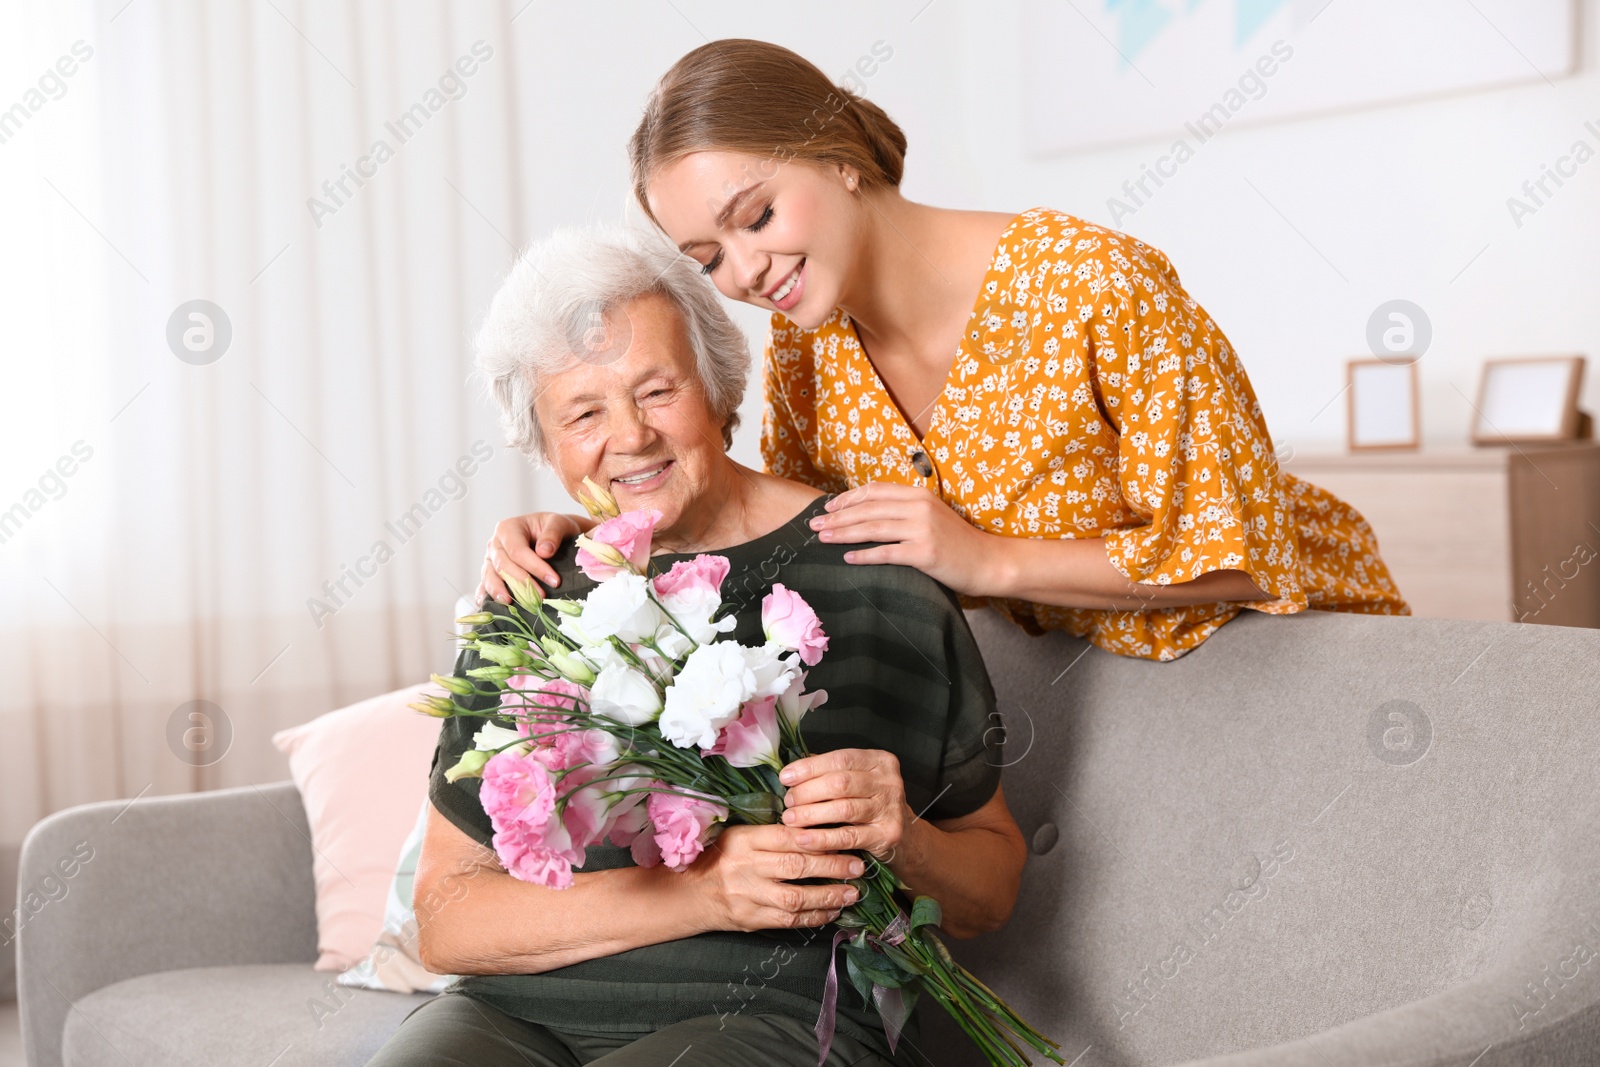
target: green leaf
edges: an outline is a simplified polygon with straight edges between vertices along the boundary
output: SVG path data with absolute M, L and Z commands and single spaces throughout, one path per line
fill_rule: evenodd
M 936 899 L 928 896 L 916 896 L 909 918 L 910 926 L 913 931 L 925 925 L 939 925 L 942 919 L 942 908 Z
M 890 987 L 898 987 L 904 984 L 909 976 L 885 956 L 866 946 L 857 946 L 853 943 L 846 943 L 845 950 L 847 959 L 854 961 L 857 968 L 874 983 Z
M 857 967 L 853 958 L 847 954 L 846 959 L 847 974 L 851 983 L 862 998 L 864 1006 L 870 1007 L 872 1003 L 872 992 L 873 984 L 870 978 L 866 977 Z
M 729 807 L 751 822 L 759 824 L 769 824 L 777 822 L 782 808 L 781 799 L 769 793 L 744 793 L 730 796 L 725 799 Z

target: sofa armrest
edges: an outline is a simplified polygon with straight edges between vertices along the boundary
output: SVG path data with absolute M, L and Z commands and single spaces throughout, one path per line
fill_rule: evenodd
M 203 793 L 89 804 L 57 813 L 36 824 L 24 843 L 20 863 L 17 944 L 21 1023 L 27 1062 L 35 1067 L 59 1067 L 63 1026 L 73 1003 L 94 990 L 134 976 L 189 967 L 254 963 L 315 962 L 317 941 L 311 841 L 303 805 L 292 782 Z

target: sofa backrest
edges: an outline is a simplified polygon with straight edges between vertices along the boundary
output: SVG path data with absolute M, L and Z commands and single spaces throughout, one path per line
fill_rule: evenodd
M 1451 1025 L 1468 1061 L 1492 1041 L 1508 1042 L 1563 1015 L 1565 982 L 1591 979 L 1600 965 L 1600 631 L 1310 612 L 1286 617 L 1246 612 L 1185 658 L 1165 664 L 1119 658 L 1059 633 L 1032 638 L 989 611 L 969 615 L 996 687 L 1006 732 L 1003 789 L 1032 848 L 1019 904 L 1005 930 L 953 946 L 956 954 L 1073 1057 L 1093 1045 L 1086 1063 L 1170 1063 L 1302 1038 L 1360 1018 L 1467 990 L 1487 1008 Z M 1574 965 L 1575 941 L 1597 950 L 1593 964 Z M 937 1022 L 923 1039 L 941 1046 Z

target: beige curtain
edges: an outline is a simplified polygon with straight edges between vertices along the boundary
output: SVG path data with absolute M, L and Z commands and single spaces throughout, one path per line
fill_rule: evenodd
M 449 663 L 453 602 L 473 589 L 482 543 L 495 517 L 539 506 L 567 506 L 557 487 L 503 447 L 492 415 L 469 382 L 471 329 L 517 247 L 551 223 L 528 209 L 526 24 L 513 22 L 525 1 L 439 4 L 273 0 L 222 4 L 116 0 L 111 3 L 8 5 L 0 31 L 0 109 L 0 337 L 6 411 L 0 429 L 0 846 L 14 847 L 37 818 L 74 803 L 273 780 L 286 772 L 269 735 L 330 708 L 418 680 Z

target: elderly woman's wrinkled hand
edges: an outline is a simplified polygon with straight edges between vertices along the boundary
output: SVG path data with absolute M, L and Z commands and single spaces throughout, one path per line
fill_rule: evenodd
M 798 848 L 792 827 L 773 825 L 730 825 L 700 857 L 675 879 L 696 880 L 709 890 L 709 898 L 717 902 L 719 914 L 712 926 L 716 929 L 750 931 L 821 926 L 837 918 L 842 908 L 857 901 L 857 890 L 843 880 L 861 876 L 865 868 L 859 857 L 836 853 L 816 853 Z M 795 879 L 831 879 L 823 884 L 797 885 Z
M 785 800 L 784 825 L 803 830 L 795 838 L 798 846 L 809 851 L 863 850 L 882 862 L 889 862 L 916 816 L 908 807 L 898 760 L 891 752 L 874 749 L 838 749 L 794 761 L 781 770 L 780 780 L 789 787 Z
M 503 520 L 497 524 L 487 544 L 480 583 L 474 598 L 480 605 L 487 595 L 504 604 L 511 604 L 512 596 L 505 579 L 523 582 L 533 578 L 549 589 L 560 584 L 559 575 L 547 562 L 564 540 L 583 532 L 572 516 L 549 512 L 538 512 Z

